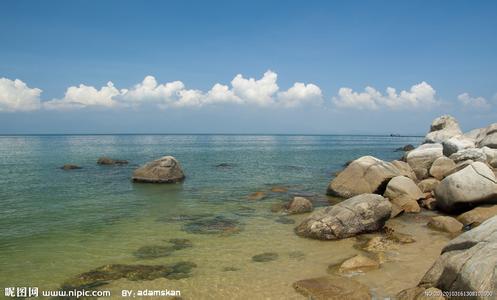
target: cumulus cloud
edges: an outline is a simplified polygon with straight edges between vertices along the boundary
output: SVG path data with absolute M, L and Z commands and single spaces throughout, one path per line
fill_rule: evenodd
M 118 89 L 110 82 L 99 90 L 91 86 L 82 85 L 68 88 L 65 95 L 62 99 L 54 99 L 43 104 L 46 109 L 76 109 L 88 107 L 118 107 L 138 106 L 146 104 L 157 104 L 160 108 L 177 107 L 200 107 L 208 105 L 227 104 L 241 104 L 265 107 L 271 106 L 296 107 L 300 105 L 317 104 L 322 103 L 322 93 L 319 87 L 313 84 L 296 83 L 288 90 L 279 92 L 279 88 L 277 84 L 277 74 L 269 70 L 260 79 L 246 78 L 240 74 L 236 75 L 232 81 L 230 86 L 217 83 L 209 90 L 205 92 L 194 89 L 187 89 L 184 83 L 180 81 L 169 82 L 162 84 L 158 83 L 154 76 L 146 76 L 143 81 L 128 89 Z
M 487 109 L 491 106 L 490 105 L 486 99 L 482 97 L 474 97 L 472 96 L 468 93 L 463 93 L 459 95 L 458 95 L 457 99 L 466 107 L 478 109 Z
M 424 82 L 414 85 L 408 90 L 403 90 L 398 93 L 393 87 L 388 87 L 385 94 L 383 94 L 374 88 L 369 86 L 365 88 L 364 92 L 356 92 L 349 88 L 345 87 L 339 89 L 337 96 L 333 97 L 332 102 L 338 107 L 365 110 L 376 110 L 382 107 L 386 107 L 390 109 L 403 109 L 434 106 L 440 104 L 436 97 L 436 92 L 428 83 Z
M 36 110 L 40 108 L 40 96 L 43 90 L 36 88 L 31 88 L 27 86 L 28 85 L 19 79 L 11 80 L 7 78 L 0 78 L 0 112 L 28 111 Z

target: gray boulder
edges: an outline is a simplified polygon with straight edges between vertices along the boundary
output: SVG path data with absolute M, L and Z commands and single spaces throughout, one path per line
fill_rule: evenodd
M 460 235 L 456 238 L 450 241 L 443 249 L 441 255 L 420 281 L 419 286 L 424 287 L 435 287 L 445 291 L 463 291 L 480 292 L 484 291 L 492 293 L 494 295 L 480 295 L 470 299 L 489 299 L 497 295 L 497 216 L 494 216 L 475 228 Z
M 463 134 L 457 121 L 454 117 L 448 115 L 444 115 L 437 118 L 431 123 L 430 131 L 425 137 L 424 143 L 441 143 L 444 141 L 449 139 L 454 136 Z
M 308 217 L 301 222 L 295 229 L 297 235 L 305 237 L 323 240 L 332 240 L 346 238 L 362 233 L 375 231 L 381 229 L 390 217 L 392 206 L 390 202 L 381 195 L 373 194 L 362 194 L 343 201 L 333 206 L 321 208 L 315 211 Z
M 398 206 L 402 210 L 406 212 L 419 212 L 420 208 L 417 202 L 417 200 L 424 198 L 424 194 L 414 182 L 410 179 L 406 177 L 402 176 L 397 176 L 390 180 L 385 190 L 384 197 L 388 198 L 392 203 Z
M 443 154 L 448 157 L 454 153 L 455 153 L 464 149 L 476 148 L 475 147 L 475 139 L 467 137 L 468 136 L 462 135 L 459 135 L 452 137 L 449 139 L 442 142 L 443 148 Z
M 401 175 L 398 169 L 391 163 L 383 161 L 372 156 L 365 156 L 353 161 L 330 182 L 326 193 L 329 195 L 348 198 L 365 193 L 377 193 L 382 194 L 389 180 L 396 176 Z
M 140 167 L 133 172 L 132 180 L 136 182 L 157 183 L 175 183 L 184 180 L 185 176 L 181 167 L 178 161 L 174 157 L 170 156 L 165 156 L 161 158 L 148 163 Z
M 482 204 L 492 204 L 497 203 L 497 181 L 494 174 L 487 165 L 481 162 L 475 162 L 461 170 L 446 177 L 442 180 L 435 190 L 435 196 L 437 200 L 437 206 L 441 209 L 450 212 L 462 209 L 468 209 L 474 206 Z
M 451 155 L 450 156 L 450 160 L 451 159 L 456 163 L 462 162 L 468 160 L 484 162 L 488 161 L 486 155 L 482 149 L 476 148 L 471 148 L 469 149 L 464 149 L 457 152 Z
M 493 123 L 487 127 L 482 129 L 481 130 L 477 137 L 477 143 L 479 147 L 485 147 L 485 146 L 490 148 L 497 149 L 497 123 Z
M 429 173 L 428 173 L 434 161 L 438 158 L 443 156 L 443 148 L 441 144 L 424 144 L 413 150 L 408 153 L 406 158 L 407 162 L 415 172 L 418 179 L 421 180 L 427 178 Z

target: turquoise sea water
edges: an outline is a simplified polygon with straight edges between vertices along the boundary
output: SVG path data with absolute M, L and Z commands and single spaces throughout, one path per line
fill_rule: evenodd
M 266 222 L 274 217 L 269 210 L 270 205 L 278 201 L 284 201 L 297 194 L 309 196 L 320 206 L 328 200 L 324 195 L 328 182 L 346 161 L 365 155 L 371 155 L 387 160 L 397 159 L 403 154 L 393 150 L 406 144 L 419 144 L 421 137 L 357 136 L 174 135 L 56 135 L 52 136 L 0 136 L 0 288 L 7 286 L 37 286 L 41 288 L 56 288 L 67 278 L 107 263 L 140 263 L 131 253 L 141 246 L 160 242 L 167 237 L 189 237 L 196 246 L 177 255 L 184 260 L 217 255 L 209 252 L 210 242 L 218 237 L 185 233 L 181 223 L 171 221 L 177 216 L 203 214 L 219 215 L 240 221 L 244 226 L 238 238 L 218 239 L 216 243 L 228 248 L 246 247 L 242 239 L 244 232 L 251 233 L 251 226 L 261 226 L 265 232 L 271 232 L 273 227 Z M 184 183 L 171 185 L 133 184 L 130 180 L 133 169 L 146 162 L 165 155 L 173 155 L 180 161 L 187 177 Z M 100 155 L 129 160 L 130 164 L 121 166 L 100 166 L 95 163 Z M 246 196 L 255 191 L 265 191 L 268 197 L 260 201 L 249 201 Z M 79 164 L 83 169 L 66 171 L 59 169 L 65 163 Z M 290 232 L 294 225 L 274 223 L 275 232 L 282 230 Z M 270 193 L 271 186 L 285 186 L 290 191 L 282 194 Z M 174 258 L 165 258 L 159 262 L 174 261 Z M 222 163 L 228 163 L 228 167 L 218 167 Z M 199 271 L 203 262 L 197 262 Z

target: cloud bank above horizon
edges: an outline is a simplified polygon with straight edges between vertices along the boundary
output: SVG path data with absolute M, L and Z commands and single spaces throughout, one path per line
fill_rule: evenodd
M 392 87 L 387 87 L 384 95 L 374 87 L 368 86 L 361 92 L 357 92 L 350 88 L 344 87 L 339 88 L 337 95 L 331 97 L 331 101 L 325 101 L 321 88 L 315 84 L 309 83 L 295 82 L 288 90 L 280 90 L 277 82 L 278 74 L 268 69 L 260 79 L 246 78 L 241 74 L 235 76 L 229 86 L 219 83 L 214 84 L 210 90 L 206 91 L 195 89 L 188 89 L 182 81 L 175 81 L 159 84 L 154 76 L 148 75 L 142 81 L 128 89 L 119 89 L 110 81 L 104 86 L 100 88 L 83 84 L 68 87 L 65 92 L 64 97 L 45 100 L 41 98 L 42 90 L 38 88 L 31 88 L 26 83 L 19 79 L 0 78 L 0 112 L 19 112 L 43 110 L 52 110 L 63 111 L 90 108 L 134 108 L 147 105 L 154 105 L 162 109 L 191 107 L 196 108 L 212 105 L 248 105 L 269 108 L 292 108 L 306 106 L 319 106 L 330 105 L 337 110 L 377 110 L 385 108 L 390 110 L 425 109 L 439 106 L 444 102 L 437 97 L 435 89 L 425 81 L 413 85 L 407 90 L 398 91 Z M 462 93 L 457 98 L 464 108 L 479 109 L 490 109 L 490 102 L 484 98 L 472 96 L 468 93 Z

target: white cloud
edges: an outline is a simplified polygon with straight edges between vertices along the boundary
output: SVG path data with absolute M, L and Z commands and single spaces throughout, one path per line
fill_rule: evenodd
M 238 96 L 245 103 L 250 104 L 254 104 L 262 106 L 267 106 L 275 103 L 274 95 L 278 90 L 279 88 L 276 82 L 277 80 L 277 74 L 269 70 L 264 73 L 262 78 L 258 80 L 251 78 L 246 79 L 240 74 L 236 75 L 234 79 L 231 82 L 233 89 L 234 94 Z
M 385 95 L 374 88 L 369 86 L 365 88 L 364 92 L 356 92 L 349 88 L 344 87 L 339 89 L 337 96 L 333 97 L 332 101 L 337 107 L 344 108 L 348 108 L 366 110 L 376 110 L 382 107 L 386 107 L 390 109 L 403 109 L 434 106 L 440 104 L 436 97 L 436 91 L 427 83 L 423 81 L 423 82 L 412 86 L 409 91 L 403 90 L 399 94 L 393 87 L 387 87 Z
M 278 99 L 279 103 L 286 107 L 296 107 L 300 105 L 311 104 L 318 105 L 322 104 L 323 100 L 322 92 L 320 88 L 313 84 L 307 84 L 296 82 L 291 88 L 286 91 L 278 93 Z
M 121 93 L 118 89 L 114 87 L 113 83 L 109 81 L 106 86 L 103 87 L 99 90 L 92 86 L 87 86 L 81 83 L 78 87 L 72 86 L 67 89 L 64 98 L 47 101 L 43 104 L 46 109 L 55 109 L 62 110 L 78 108 L 95 107 L 112 107 L 117 106 L 117 102 L 113 98 L 121 94 Z
M 491 106 L 490 105 L 485 98 L 481 97 L 474 97 L 467 93 L 464 93 L 457 96 L 458 100 L 466 107 L 474 108 L 479 109 L 487 109 Z
M 27 111 L 36 110 L 40 108 L 40 95 L 43 91 L 41 89 L 28 87 L 24 82 L 18 79 L 12 80 L 5 78 L 0 78 L 0 112 Z

